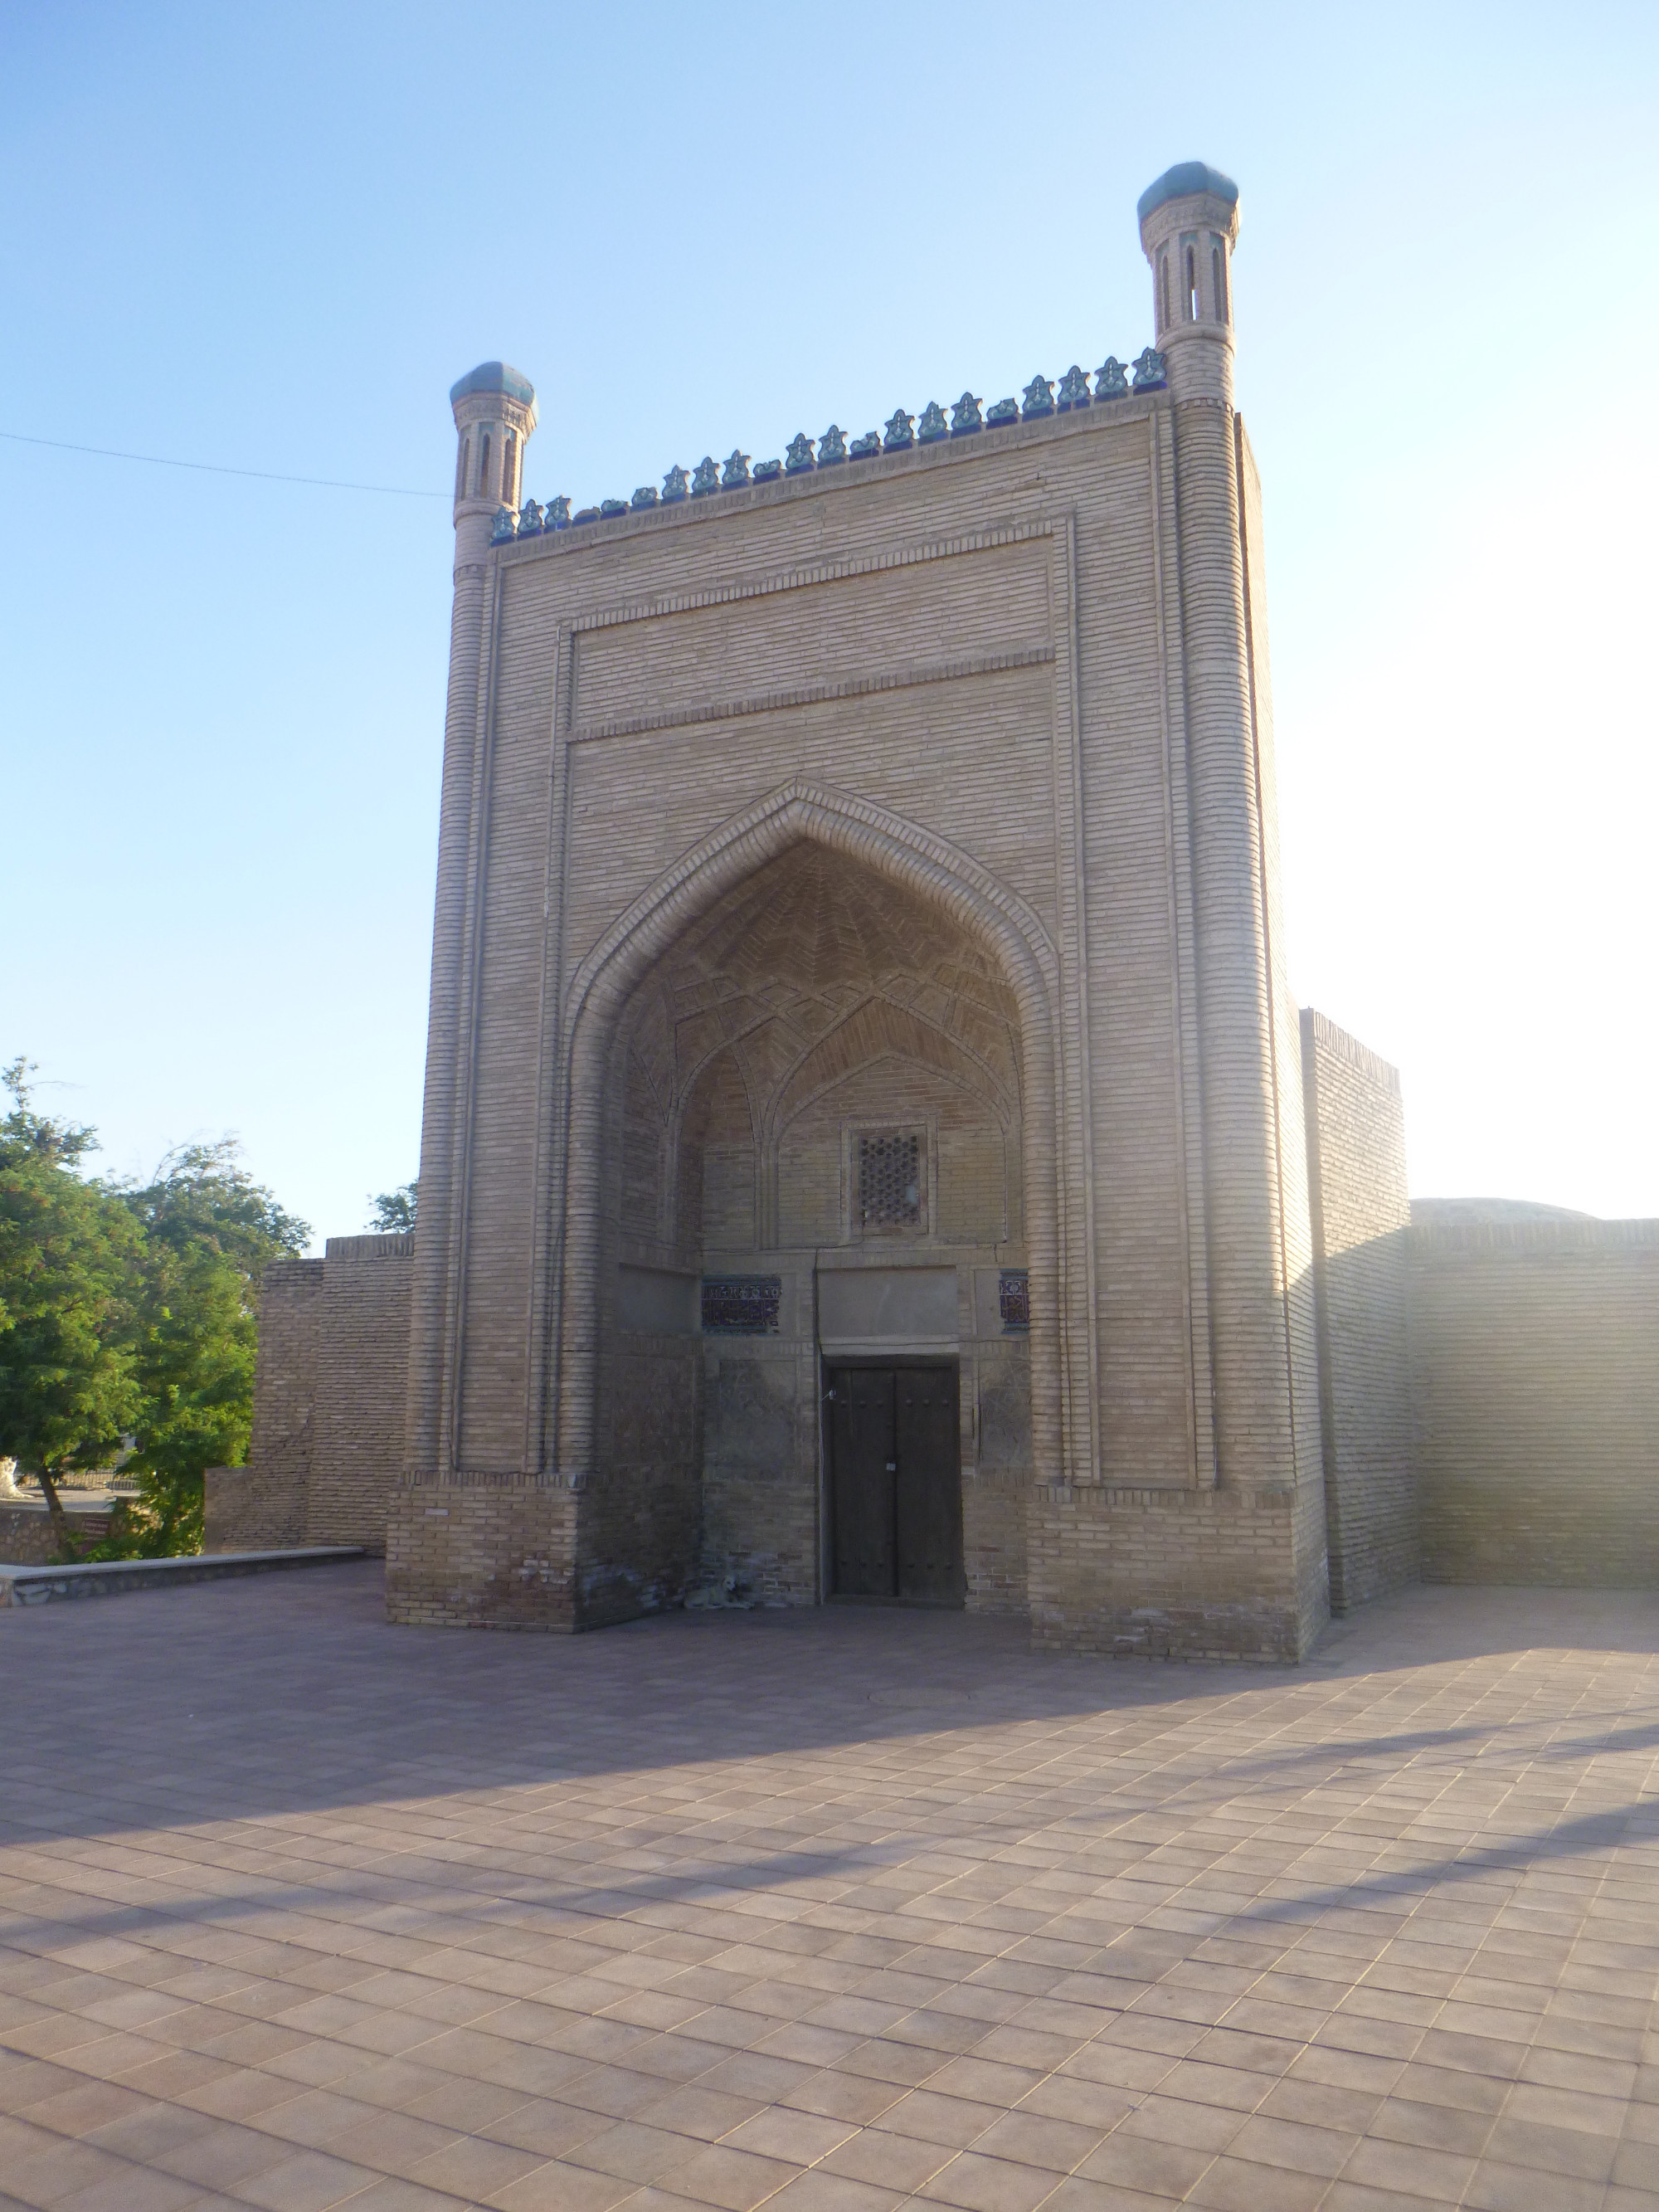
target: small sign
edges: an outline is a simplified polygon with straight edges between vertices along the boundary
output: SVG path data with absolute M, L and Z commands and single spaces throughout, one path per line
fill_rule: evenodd
M 761 1335 L 778 1333 L 782 1279 L 777 1275 L 702 1277 L 701 1287 L 701 1322 L 703 1333 L 726 1335 Z
M 1029 1271 L 1024 1270 L 1001 1270 L 1000 1275 L 999 1296 L 1001 1326 L 1005 1333 L 1030 1333 Z

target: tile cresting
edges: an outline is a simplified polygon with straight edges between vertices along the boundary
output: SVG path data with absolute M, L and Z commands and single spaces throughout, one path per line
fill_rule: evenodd
M 782 457 L 750 465 L 750 456 L 736 448 L 723 464 L 707 455 L 691 472 L 677 464 L 666 472 L 660 490 L 651 485 L 639 486 L 628 501 L 611 497 L 572 513 L 569 495 L 558 495 L 544 505 L 527 499 L 517 514 L 503 504 L 495 514 L 492 544 L 621 518 L 629 514 L 958 438 L 1166 388 L 1166 368 L 1164 353 L 1148 345 L 1129 367 L 1110 356 L 1091 377 L 1075 363 L 1057 383 L 1037 375 L 1026 386 L 1019 401 L 1009 397 L 987 408 L 967 389 L 950 410 L 930 400 L 919 418 L 896 409 L 882 429 L 852 439 L 833 422 L 818 441 L 798 432 Z

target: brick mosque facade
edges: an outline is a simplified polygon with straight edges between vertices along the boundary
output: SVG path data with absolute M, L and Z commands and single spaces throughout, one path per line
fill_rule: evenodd
M 354 1540 L 384 1549 L 394 1621 L 574 1630 L 672 1606 L 905 1599 L 1024 1614 L 1038 1644 L 1091 1651 L 1297 1659 L 1329 1614 L 1420 1574 L 1490 1567 L 1565 1580 L 1652 1486 L 1640 1413 L 1604 1420 L 1584 1478 L 1608 1504 L 1587 1516 L 1543 1473 L 1528 1529 L 1492 1530 L 1513 1489 L 1492 1455 L 1482 1334 L 1544 1335 L 1564 1269 L 1602 1363 L 1659 1350 L 1659 1239 L 1628 1224 L 1622 1241 L 1411 1229 L 1398 1077 L 1290 994 L 1282 927 L 1260 485 L 1233 392 L 1236 187 L 1201 163 L 1182 163 L 1141 198 L 1153 343 L 988 408 L 970 392 L 855 439 L 836 427 L 758 466 L 740 453 L 578 514 L 523 496 L 534 390 L 500 362 L 456 386 L 455 581 L 416 1234 L 340 1239 L 267 1280 L 251 1467 L 210 1477 L 209 1546 Z M 1510 1416 L 1504 1449 L 1534 1455 L 1537 1426 Z M 1506 1404 L 1540 1371 L 1516 1355 Z

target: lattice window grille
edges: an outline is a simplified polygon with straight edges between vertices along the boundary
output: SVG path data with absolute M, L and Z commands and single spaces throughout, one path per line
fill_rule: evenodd
M 862 1133 L 858 1139 L 859 1205 L 860 1225 L 867 1229 L 919 1228 L 923 1222 L 922 1140 L 919 1132 Z

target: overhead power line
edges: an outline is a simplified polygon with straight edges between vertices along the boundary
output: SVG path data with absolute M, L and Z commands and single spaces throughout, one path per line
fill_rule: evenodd
M 0 430 L 0 439 L 63 451 L 186 470 L 263 480 L 399 496 L 443 499 L 449 495 L 440 491 L 385 486 L 256 470 L 98 447 Z

